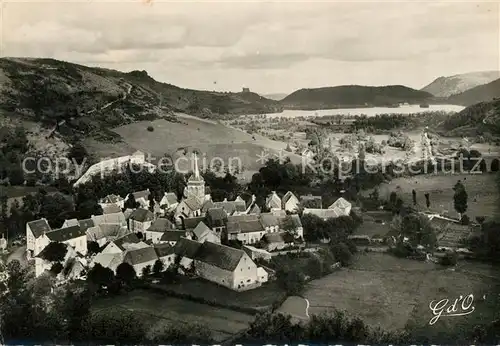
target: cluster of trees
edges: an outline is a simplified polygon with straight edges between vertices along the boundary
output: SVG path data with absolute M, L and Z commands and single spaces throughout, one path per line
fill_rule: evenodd
M 57 228 L 61 226 L 66 219 L 72 219 L 76 214 L 72 197 L 61 194 L 62 193 L 49 194 L 45 189 L 41 188 L 37 193 L 25 195 L 20 204 L 16 199 L 9 207 L 7 201 L 9 200 L 5 194 L 0 194 L 0 230 L 6 230 L 11 238 L 24 234 L 26 223 L 41 218 L 46 218 L 52 228 Z
M 19 126 L 14 128 L 5 127 L 0 127 L 0 180 L 8 179 L 9 183 L 12 185 L 20 185 L 24 183 L 24 173 L 22 167 L 22 163 L 29 148 L 29 144 L 26 132 L 24 128 Z
M 18 261 L 12 261 L 7 266 L 8 279 L 6 283 L 8 294 L 0 297 L 0 333 L 6 343 L 34 343 L 49 342 L 55 344 L 91 343 L 100 344 L 184 344 L 209 343 L 213 341 L 210 331 L 199 325 L 188 323 L 168 325 L 150 334 L 150 325 L 145 323 L 143 318 L 135 312 L 130 312 L 120 309 L 106 309 L 96 312 L 92 310 L 92 303 L 95 297 L 90 290 L 76 287 L 69 287 L 63 290 L 54 290 L 53 283 L 47 275 L 34 279 L 29 275 L 27 269 L 22 269 Z
M 374 329 L 367 326 L 361 319 L 357 318 L 352 319 L 348 318 L 344 312 L 337 311 L 329 315 L 313 315 L 308 322 L 304 324 L 294 324 L 291 317 L 281 314 L 263 313 L 259 314 L 251 324 L 247 333 L 237 343 L 250 343 L 254 344 L 263 342 L 267 344 L 280 344 L 295 343 L 298 341 L 307 341 L 308 343 L 325 344 L 333 342 L 340 344 L 403 344 L 407 343 L 408 335 L 404 333 L 394 333 L 385 332 L 380 329 Z
M 352 234 L 357 227 L 362 223 L 362 219 L 354 213 L 352 210 L 350 216 L 341 216 L 337 218 L 330 218 L 325 220 L 315 215 L 309 214 L 303 215 L 301 219 L 304 231 L 305 240 L 315 242 L 324 239 L 330 239 L 330 243 L 337 244 L 337 243 L 346 241 L 348 236 Z

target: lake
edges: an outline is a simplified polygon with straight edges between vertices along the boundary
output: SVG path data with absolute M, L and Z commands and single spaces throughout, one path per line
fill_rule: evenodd
M 304 117 L 339 115 L 367 115 L 369 118 L 379 114 L 411 114 L 427 112 L 434 112 L 438 111 L 447 112 L 458 112 L 464 109 L 466 107 L 455 105 L 430 105 L 429 108 L 422 108 L 418 105 L 405 105 L 397 108 L 385 107 L 361 108 L 326 109 L 320 110 L 285 110 L 281 113 L 275 113 L 267 114 L 268 117 L 285 117 L 290 118 L 303 116 Z

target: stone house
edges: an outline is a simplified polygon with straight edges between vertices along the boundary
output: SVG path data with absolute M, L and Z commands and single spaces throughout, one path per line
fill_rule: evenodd
M 194 236 L 194 240 L 195 240 L 201 243 L 208 241 L 215 243 L 219 243 L 221 242 L 220 235 L 208 227 L 204 222 L 200 222 L 195 228 L 192 232 Z
M 161 238 L 165 232 L 171 231 L 175 230 L 175 225 L 166 218 L 158 218 L 152 223 L 150 227 L 145 230 L 144 235 L 144 240 L 151 240 L 153 244 L 159 243 Z
M 265 203 L 267 208 L 272 211 L 273 210 L 281 210 L 282 204 L 281 198 L 277 195 L 276 191 L 272 191 L 272 192 L 266 199 L 266 203 Z
M 154 220 L 154 214 L 150 210 L 146 209 L 138 208 L 132 212 L 129 218 L 129 227 L 130 231 L 137 233 L 138 232 L 144 233 L 152 224 Z
M 127 250 L 125 254 L 123 259 L 123 263 L 127 263 L 131 265 L 134 269 L 138 277 L 142 276 L 143 269 L 148 266 L 150 266 L 152 271 L 155 262 L 158 258 L 157 254 L 154 247 L 149 246 L 144 248 L 134 249 Z

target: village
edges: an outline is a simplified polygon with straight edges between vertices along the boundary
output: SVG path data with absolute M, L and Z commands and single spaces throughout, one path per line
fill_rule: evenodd
M 240 196 L 233 201 L 213 202 L 210 195 L 205 194 L 205 183 L 198 169 L 196 156 L 193 154 L 194 171 L 188 180 L 183 199 L 178 201 L 175 193 L 167 192 L 160 201 L 152 201 L 148 190 L 134 192 L 125 198 L 111 194 L 100 201 L 103 213 L 84 220 L 67 219 L 60 229 L 51 229 L 46 219 L 32 221 L 26 224 L 26 257 L 34 265 L 36 277 L 51 270 L 56 262 L 64 268 L 57 276 L 61 281 L 84 278 L 88 270 L 98 264 L 115 272 L 120 264 L 128 263 L 139 277 L 151 271 L 157 261 L 161 261 L 164 271 L 179 257 L 181 272 L 190 273 L 234 290 L 241 291 L 258 287 L 267 282 L 272 270 L 259 266 L 253 261 L 258 258 L 270 261 L 271 256 L 291 250 L 305 249 L 301 219 L 297 214 L 301 200 L 314 199 L 314 196 L 303 196 L 299 198 L 290 191 L 280 198 L 274 191 L 266 200 L 266 208 L 271 211 L 263 214 L 255 201 L 255 196 L 246 203 Z M 352 204 L 340 197 L 336 202 L 327 208 L 304 208 L 303 215 L 312 214 L 324 219 L 349 216 Z M 47 255 L 54 242 L 64 244 L 68 251 L 61 261 L 51 261 L 52 257 Z M 138 208 L 129 210 L 124 207 L 127 199 L 132 199 Z M 239 249 L 226 245 L 232 241 L 242 242 L 243 248 Z M 87 244 L 97 244 L 95 248 Z

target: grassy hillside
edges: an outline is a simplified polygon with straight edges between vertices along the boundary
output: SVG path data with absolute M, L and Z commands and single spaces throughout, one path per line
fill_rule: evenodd
M 105 143 L 90 138 L 85 143 L 92 153 L 99 157 L 113 157 L 131 154 L 138 149 L 153 156 L 159 158 L 166 154 L 175 159 L 184 151 L 189 152 L 196 150 L 200 153 L 200 166 L 208 167 L 218 161 L 227 167 L 231 164 L 235 168 L 241 162 L 245 179 L 249 179 L 263 164 L 257 160 L 264 150 L 269 150 L 270 158 L 286 148 L 286 143 L 271 140 L 257 134 L 251 135 L 245 132 L 225 126 L 217 122 L 181 114 L 176 114 L 180 122 L 174 123 L 161 119 L 137 122 L 119 127 L 113 130 L 123 138 L 123 142 L 114 144 Z M 290 153 L 286 153 L 295 164 L 301 163 L 301 158 L 297 155 Z M 184 167 L 188 162 L 179 160 L 179 167 L 183 169 L 190 167 Z M 150 126 L 154 128 L 153 132 L 146 130 Z
M 254 93 L 223 93 L 185 89 L 168 84 L 157 82 L 144 71 L 134 71 L 126 73 L 113 70 L 89 67 L 51 59 L 1 58 L 0 63 L 0 109 L 2 113 L 52 126 L 59 122 L 64 122 L 66 134 L 70 137 L 80 134 L 85 135 L 94 134 L 100 138 L 113 135 L 107 129 L 137 121 L 153 119 L 180 111 L 202 117 L 215 117 L 228 114 L 254 114 L 280 111 L 277 101 L 268 100 Z
M 451 96 L 448 99 L 450 103 L 468 106 L 481 102 L 491 101 L 495 98 L 500 97 L 500 78 L 487 84 L 478 86 L 459 94 Z
M 329 87 L 310 89 L 301 89 L 285 97 L 281 102 L 284 108 L 291 109 L 320 109 L 350 107 L 387 106 L 402 102 L 415 103 L 427 102 L 432 99 L 432 95 L 426 92 L 416 90 L 403 86 L 398 85 L 378 87 L 352 85 L 344 86 Z
M 440 130 L 445 131 L 450 136 L 472 136 L 486 133 L 490 133 L 494 135 L 500 135 L 500 98 L 489 102 L 481 102 L 468 107 L 456 114 L 451 115 L 440 125 Z
M 500 71 L 481 71 L 455 75 L 446 77 L 439 77 L 431 83 L 420 90 L 428 92 L 437 97 L 447 97 L 461 93 L 478 86 L 492 82 L 500 77 Z

